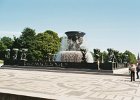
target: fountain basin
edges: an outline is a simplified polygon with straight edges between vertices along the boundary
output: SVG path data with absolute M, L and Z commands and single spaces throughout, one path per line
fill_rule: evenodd
M 83 56 L 81 52 L 82 51 L 60 51 L 56 56 L 55 61 L 58 62 L 82 62 L 82 58 Z M 86 59 L 87 63 L 93 63 L 94 62 L 93 59 L 92 54 L 89 52 L 87 52 L 86 55 Z

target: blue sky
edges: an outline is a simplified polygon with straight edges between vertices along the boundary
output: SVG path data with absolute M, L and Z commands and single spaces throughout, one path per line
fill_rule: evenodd
M 32 28 L 36 30 L 36 32 L 44 32 L 44 31 L 49 29 L 54 31 L 58 33 L 60 35 L 58 36 L 63 36 L 66 31 L 72 31 L 70 30 L 78 31 L 82 31 L 86 33 L 85 38 L 86 41 L 85 44 L 89 50 L 91 50 L 95 48 L 99 48 L 102 52 L 108 48 L 113 48 L 122 52 L 126 50 L 128 50 L 132 52 L 137 55 L 140 50 L 139 40 L 140 40 L 140 4 L 140 0 L 0 0 L 0 37 L 7 36 L 11 37 L 14 35 L 18 36 L 21 35 L 22 30 L 26 27 L 28 27 Z

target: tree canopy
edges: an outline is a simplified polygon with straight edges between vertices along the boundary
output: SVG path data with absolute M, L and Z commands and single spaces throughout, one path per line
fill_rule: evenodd
M 6 49 L 10 49 L 17 48 L 20 50 L 24 48 L 28 49 L 27 54 L 27 59 L 30 60 L 40 60 L 44 59 L 51 54 L 53 54 L 57 53 L 60 47 L 60 44 L 62 37 L 59 37 L 57 33 L 51 30 L 46 30 L 45 32 L 37 33 L 36 33 L 35 29 L 32 29 L 28 27 L 27 27 L 20 33 L 22 33 L 19 37 L 15 37 L 14 35 L 14 39 L 12 39 L 9 37 L 7 37 L 5 36 L 0 39 L 0 58 L 5 57 L 2 55 L 5 50 L 6 52 Z M 116 50 L 113 50 L 115 56 L 116 62 L 117 62 L 121 63 L 125 61 L 127 57 L 127 62 L 134 63 L 136 63 L 136 59 L 135 55 L 131 52 L 127 50 L 123 53 Z M 109 58 L 108 57 L 108 52 L 104 51 L 102 52 L 96 52 L 96 57 L 97 55 L 99 56 L 99 60 L 102 61 L 107 62 Z M 95 55 L 93 52 L 93 57 L 95 57 Z
M 137 63 L 137 61 L 135 55 L 131 52 L 127 50 L 123 53 L 127 55 L 128 55 L 128 62 L 134 64 L 132 63 Z
M 44 59 L 44 57 L 46 57 L 48 53 L 54 54 L 54 53 L 58 52 L 60 45 L 60 38 L 59 38 L 57 33 L 53 31 L 49 30 L 45 31 L 46 32 L 36 34 L 35 30 L 30 28 L 25 28 L 22 33 L 22 35 L 18 38 L 15 37 L 14 39 L 13 48 L 19 48 L 19 49 L 23 48 L 27 48 L 28 50 L 28 54 L 27 59 L 30 60 L 37 60 Z
M 2 51 L 6 50 L 6 45 L 4 45 L 4 44 L 1 40 L 0 42 L 0 51 Z
M 57 52 L 58 52 L 60 45 L 60 38 L 59 38 L 57 33 L 50 30 L 48 30 L 42 33 L 39 33 L 36 37 L 36 46 L 35 50 L 41 51 L 41 53 L 43 56 L 47 56 L 48 53 L 55 54 Z
M 6 47 L 7 48 L 11 48 L 13 43 L 13 40 L 9 37 L 4 36 L 4 37 L 1 38 L 1 40 Z
M 123 53 L 113 49 L 110 48 L 106 50 L 108 50 L 111 49 L 112 51 L 113 56 L 114 54 L 114 61 L 118 63 L 135 63 L 133 64 L 137 63 L 137 60 L 135 55 L 131 52 L 127 50 L 124 52 Z M 100 60 L 99 58 L 100 62 L 108 62 L 109 60 L 109 53 L 111 52 L 102 51 L 104 52 L 100 52 L 99 54 Z

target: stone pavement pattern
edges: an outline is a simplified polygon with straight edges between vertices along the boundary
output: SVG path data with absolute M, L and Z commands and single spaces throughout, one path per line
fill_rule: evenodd
M 136 80 L 135 82 L 130 82 L 130 77 L 126 76 L 103 75 L 87 74 L 82 74 L 66 73 L 38 71 L 34 71 L 16 70 L 4 69 L 0 69 L 0 89 L 15 90 L 21 92 L 33 93 L 46 95 L 52 98 L 59 100 L 69 100 L 140 100 L 140 80 Z

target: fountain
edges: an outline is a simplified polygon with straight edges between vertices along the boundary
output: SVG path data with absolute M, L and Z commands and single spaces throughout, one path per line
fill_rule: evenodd
M 55 61 L 60 62 L 82 62 L 83 58 L 83 50 L 86 50 L 85 53 L 85 58 L 87 63 L 93 63 L 93 58 L 90 52 L 89 53 L 86 49 L 81 47 L 81 45 L 83 42 L 83 37 L 85 34 L 84 32 L 74 31 L 69 31 L 65 33 L 67 36 L 68 37 L 64 37 L 62 40 L 61 47 L 60 51 L 61 50 L 56 56 Z
M 48 67 L 61 68 L 72 68 L 84 69 L 100 70 L 113 70 L 119 68 L 123 68 L 127 67 L 128 59 L 128 54 L 125 54 L 125 55 L 122 60 L 121 58 L 121 62 L 119 65 L 119 60 L 115 59 L 119 57 L 115 55 L 119 54 L 118 53 L 118 51 L 114 51 L 113 49 L 109 48 L 107 49 L 108 53 L 108 55 L 105 54 L 105 60 L 104 62 L 103 56 L 104 56 L 102 52 L 101 54 L 100 49 L 94 49 L 94 54 L 92 55 L 83 45 L 82 47 L 83 42 L 83 38 L 85 34 L 84 32 L 76 31 L 69 31 L 65 33 L 68 36 L 62 38 L 60 52 L 59 52 L 56 54 L 48 53 L 45 55 L 44 56 L 45 59 L 39 60 L 27 61 L 26 56 L 28 57 L 28 48 L 17 48 L 7 49 L 5 52 L 4 66 L 5 65 L 10 65 L 29 66 L 41 66 L 39 67 L 46 66 L 43 68 Z M 93 61 L 93 57 L 94 55 L 94 59 Z M 122 63 L 123 62 L 125 63 Z

